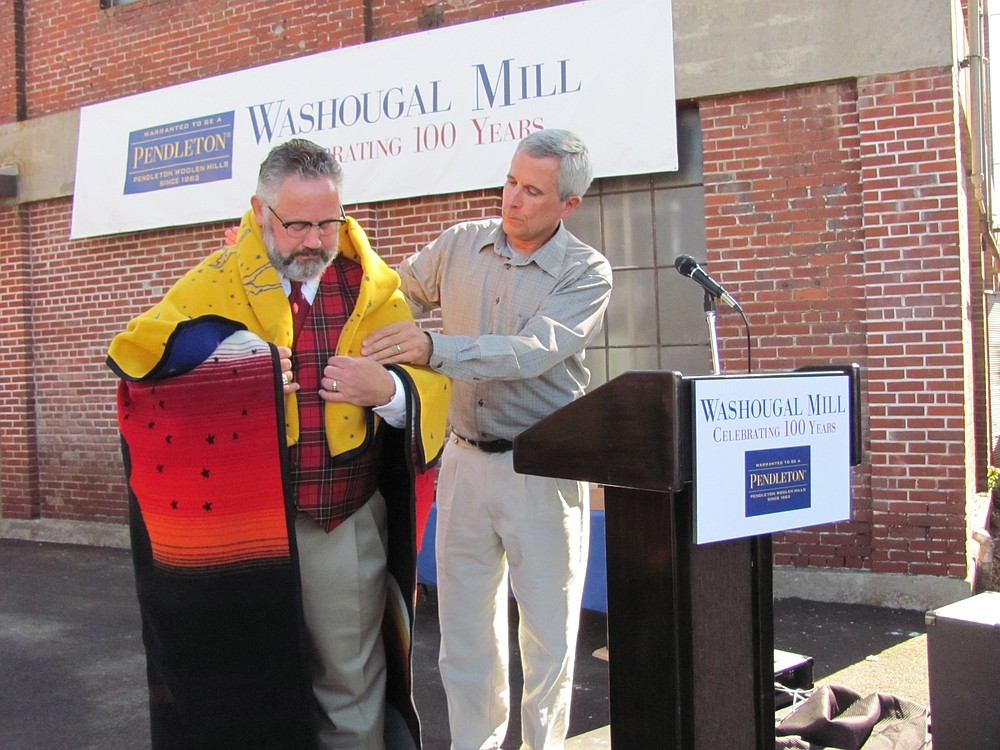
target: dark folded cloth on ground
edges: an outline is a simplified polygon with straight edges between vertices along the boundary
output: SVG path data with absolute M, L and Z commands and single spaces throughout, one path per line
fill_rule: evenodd
M 921 750 L 927 743 L 927 708 L 906 699 L 883 693 L 875 693 L 864 697 L 845 686 L 823 685 L 776 726 L 776 750 L 907 750 Z

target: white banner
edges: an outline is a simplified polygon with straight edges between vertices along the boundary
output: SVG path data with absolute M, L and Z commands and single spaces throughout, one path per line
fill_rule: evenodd
M 587 0 L 330 51 L 85 107 L 81 113 L 72 227 L 73 238 L 224 220 L 242 215 L 255 188 L 258 166 L 272 146 L 299 135 L 329 147 L 345 167 L 345 200 L 349 204 L 473 190 L 502 185 L 516 142 L 529 132 L 545 127 L 573 129 L 589 145 L 597 177 L 677 170 L 671 3 L 667 0 Z
M 692 378 L 692 406 L 695 458 L 694 465 L 695 535 L 698 544 L 757 535 L 850 519 L 850 382 L 847 374 L 823 373 L 793 373 L 781 375 Z

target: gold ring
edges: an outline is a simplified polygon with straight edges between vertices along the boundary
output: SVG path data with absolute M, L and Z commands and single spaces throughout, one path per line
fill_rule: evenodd
M 290 372 L 285 372 L 282 376 L 282 381 L 283 385 L 289 385 L 292 381 L 292 377 Z
M 399 354 L 402 352 L 401 348 L 402 347 L 398 344 L 395 345 L 397 353 Z
M 336 392 L 338 389 L 336 380 L 333 380 L 332 383 L 332 391 Z

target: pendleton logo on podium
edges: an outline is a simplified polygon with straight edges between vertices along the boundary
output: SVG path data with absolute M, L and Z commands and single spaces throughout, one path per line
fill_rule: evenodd
M 185 185 L 208 183 L 232 178 L 234 111 L 221 113 L 129 132 L 128 161 L 124 191 L 126 195 L 168 189 Z
M 811 508 L 811 445 L 799 446 L 747 451 L 745 455 L 746 497 L 746 513 L 747 517 Z

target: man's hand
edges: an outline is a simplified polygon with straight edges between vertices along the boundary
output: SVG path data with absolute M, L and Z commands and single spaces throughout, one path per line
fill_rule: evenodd
M 287 347 L 277 346 L 277 351 L 279 358 L 282 375 L 283 389 L 283 394 L 289 394 L 299 390 L 300 386 L 297 382 L 294 382 L 294 374 L 292 371 L 292 350 Z
M 323 372 L 319 394 L 324 401 L 339 403 L 349 403 L 361 406 L 383 406 L 391 400 L 395 393 L 395 382 L 387 370 L 374 359 L 366 357 L 335 356 L 330 358 Z
M 413 323 L 406 321 L 399 321 L 377 329 L 362 341 L 362 355 L 373 358 L 378 362 L 384 364 L 405 364 L 428 365 L 432 351 L 431 338 Z

